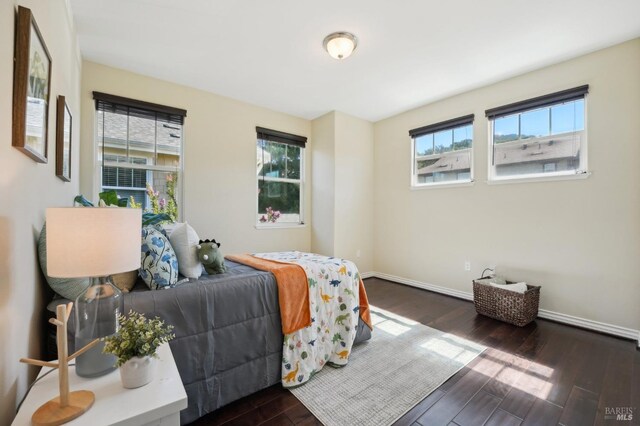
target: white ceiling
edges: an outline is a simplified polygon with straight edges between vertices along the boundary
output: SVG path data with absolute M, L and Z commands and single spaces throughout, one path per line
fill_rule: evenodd
M 640 0 L 343 0 L 71 0 L 84 59 L 201 89 L 309 119 L 336 110 L 375 121 L 424 104 L 640 36 Z M 359 38 L 359 46 L 351 57 L 343 61 L 334 60 L 322 49 L 322 40 L 327 34 L 339 30 L 351 31 Z

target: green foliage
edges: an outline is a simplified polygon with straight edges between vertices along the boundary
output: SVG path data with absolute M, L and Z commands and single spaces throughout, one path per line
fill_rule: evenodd
M 173 199 L 172 208 L 167 210 L 156 209 L 157 211 L 150 212 L 146 211 L 142 213 L 142 226 L 151 225 L 164 222 L 175 222 L 177 218 L 177 204 L 175 201 L 175 189 L 172 189 L 170 195 Z M 99 206 L 112 206 L 136 208 L 142 208 L 141 204 L 135 202 L 134 197 L 126 198 L 120 198 L 115 190 L 109 190 L 99 193 Z M 74 203 L 86 207 L 96 207 L 93 203 L 88 200 L 82 195 L 77 195 L 74 199 Z M 149 184 L 148 190 L 154 191 Z M 175 188 L 175 180 L 173 182 L 172 188 Z
M 524 134 L 520 135 L 513 133 L 509 134 L 494 134 L 494 138 L 493 139 L 495 144 L 501 143 L 519 140 L 520 139 L 529 139 L 537 137 L 536 135 L 530 135 Z
M 150 201 L 151 207 L 150 211 L 155 214 L 163 214 L 169 217 L 168 221 L 173 222 L 177 221 L 178 212 L 177 201 L 175 191 L 178 177 L 173 173 L 169 173 L 166 178 L 166 188 L 168 199 L 161 198 L 159 192 L 154 190 L 153 186 L 148 182 L 146 191 Z
M 258 155 L 264 154 L 263 159 L 268 160 L 258 171 L 260 176 L 264 178 L 259 180 L 258 211 L 263 213 L 268 207 L 285 214 L 298 214 L 300 210 L 300 187 L 299 183 L 270 181 L 265 178 L 301 179 L 301 158 L 302 152 L 301 148 L 274 142 L 258 141 Z
M 127 207 L 128 201 L 126 198 L 119 198 L 115 190 L 107 190 L 109 191 L 104 191 L 99 194 L 99 204 L 103 204 L 106 206 L 110 206 Z M 82 195 L 77 195 L 74 199 L 74 204 L 78 204 L 87 207 L 94 207 L 94 204 L 88 200 Z
M 472 143 L 472 139 L 465 139 L 457 142 L 453 142 L 453 150 L 460 150 L 464 149 L 471 148 Z
M 500 143 L 512 141 L 520 139 L 518 134 L 510 133 L 512 134 L 494 134 L 494 143 Z
M 142 212 L 142 226 L 153 225 L 158 223 L 167 222 L 173 222 L 172 217 L 165 213 L 160 213 L 156 214 L 151 212 Z
M 137 208 L 142 209 L 142 204 L 136 202 L 134 197 L 132 196 L 130 196 L 129 201 L 129 206 L 132 208 Z
M 126 198 L 120 198 L 115 190 L 111 190 L 107 191 L 99 193 L 99 200 L 103 201 L 106 206 L 110 206 L 127 207 L 128 201 Z
M 93 203 L 92 203 L 86 199 L 83 195 L 77 195 L 74 199 L 74 205 L 77 204 L 78 204 L 85 207 L 94 207 Z
M 267 208 L 271 208 L 284 214 L 296 214 L 300 212 L 300 185 L 296 183 L 259 180 L 258 211 L 263 213 Z
M 102 352 L 112 354 L 117 357 L 117 364 L 118 368 L 131 358 L 149 356 L 157 357 L 156 351 L 159 346 L 173 339 L 175 335 L 171 333 L 174 327 L 170 325 L 165 326 L 164 322 L 157 317 L 153 319 L 147 319 L 144 314 L 135 312 L 131 310 L 127 316 L 121 315 L 119 317 L 120 330 L 115 334 L 101 339 L 106 343 Z

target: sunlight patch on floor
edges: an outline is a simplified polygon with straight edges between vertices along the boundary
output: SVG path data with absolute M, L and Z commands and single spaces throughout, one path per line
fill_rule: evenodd
M 534 362 L 518 355 L 492 348 L 488 348 L 469 368 L 508 386 L 522 391 L 541 399 L 547 399 L 554 385 L 548 380 L 554 375 L 554 369 L 542 364 Z M 449 333 L 432 338 L 418 344 L 423 348 L 439 355 L 466 363 L 472 360 L 475 356 L 474 352 L 481 351 L 485 347 L 466 339 Z M 420 323 L 410 319 L 371 305 L 371 318 L 375 329 L 396 336 L 406 333 Z
M 546 399 L 549 395 L 553 387 L 552 383 L 549 380 L 554 373 L 554 369 L 519 356 L 493 348 L 488 348 L 470 368 L 495 380 L 506 385 L 520 390 L 541 399 Z
M 408 332 L 411 328 L 393 321 L 391 320 L 386 320 L 375 325 L 376 329 L 378 329 L 390 334 L 397 336 Z
M 385 320 L 390 319 L 394 320 L 401 323 L 409 326 L 413 326 L 419 324 L 419 322 L 410 319 L 402 316 L 380 308 L 372 305 L 370 305 L 371 310 L 383 315 Z M 378 316 L 372 311 L 372 319 L 374 315 Z
M 457 360 L 464 363 L 471 361 L 475 357 L 477 352 L 483 350 L 482 346 L 450 334 L 444 334 L 443 336 L 430 339 L 419 345 L 423 348 L 448 358 Z
M 396 336 L 403 334 L 411 330 L 415 326 L 420 323 L 371 305 L 371 320 L 374 328 L 390 334 Z

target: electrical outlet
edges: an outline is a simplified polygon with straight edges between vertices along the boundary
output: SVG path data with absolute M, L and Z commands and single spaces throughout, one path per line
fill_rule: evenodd
M 356 252 L 356 257 L 359 258 L 361 257 L 361 251 L 359 248 Z
M 471 262 L 467 260 L 467 261 L 464 262 L 464 270 L 466 271 L 470 271 L 471 269 Z

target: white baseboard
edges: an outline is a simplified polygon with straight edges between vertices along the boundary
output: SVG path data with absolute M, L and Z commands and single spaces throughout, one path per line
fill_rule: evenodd
M 373 271 L 375 272 L 370 272 L 371 276 L 412 286 L 447 295 L 466 300 L 473 300 L 473 294 L 469 292 L 460 291 L 427 283 L 387 274 Z
M 547 319 L 561 323 L 604 333 L 632 340 L 636 340 L 640 349 L 640 330 L 633 329 L 591 320 L 566 314 L 551 311 L 543 309 L 539 309 L 538 318 Z M 473 293 L 448 288 L 418 281 L 375 271 L 371 271 L 360 275 L 364 278 L 375 277 L 447 295 L 466 300 L 473 301 Z

